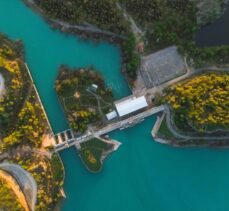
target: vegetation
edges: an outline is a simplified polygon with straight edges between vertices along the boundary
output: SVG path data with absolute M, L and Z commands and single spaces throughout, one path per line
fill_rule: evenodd
M 92 68 L 84 69 L 69 70 L 68 67 L 61 67 L 59 75 L 57 79 L 55 87 L 66 114 L 70 123 L 71 128 L 78 132 L 82 133 L 86 131 L 89 124 L 94 124 L 95 126 L 99 126 L 103 123 L 105 118 L 104 114 L 110 111 L 113 107 L 113 102 L 112 91 L 106 87 L 104 82 L 100 75 Z M 97 88 L 93 87 L 93 84 L 97 86 Z
M 49 128 L 42 109 L 37 97 L 23 60 L 22 50 L 22 46 L 20 42 L 14 43 L 1 34 L 0 37 L 0 74 L 4 77 L 5 83 L 5 93 L 0 100 L 0 153 L 7 153 L 11 162 L 19 164 L 26 170 L 32 174 L 36 181 L 38 186 L 38 198 L 36 210 L 53 210 L 55 204 L 60 197 L 59 189 L 62 185 L 63 177 L 63 169 L 59 159 L 55 154 L 51 160 L 39 153 L 43 136 L 47 132 L 49 132 Z M 0 201 L 6 199 L 4 204 L 0 203 L 0 209 L 5 210 L 20 210 L 20 206 L 16 204 L 16 200 L 10 205 L 7 204 L 10 199 L 11 192 L 7 190 L 5 186 L 0 185 L 0 195 L 4 192 L 5 197 L 1 197 Z
M 228 102 L 229 96 L 229 75 L 225 73 L 226 74 L 212 73 L 208 74 L 204 74 L 193 78 L 189 80 L 173 86 L 169 89 L 166 98 L 167 101 L 171 106 L 174 110 L 175 114 L 175 122 L 180 129 L 187 130 L 190 128 L 197 131 L 213 131 L 219 129 L 229 129 L 229 106 Z
M 119 3 L 133 17 L 137 24 L 145 33 L 145 40 L 147 40 L 145 50 L 147 52 L 155 51 L 171 45 L 175 45 L 179 46 L 180 52 L 187 56 L 189 64 L 197 67 L 219 63 L 222 64 L 228 63 L 227 59 L 229 55 L 229 46 L 202 48 L 198 48 L 193 41 L 199 26 L 211 22 L 220 16 L 225 5 L 224 0 L 211 1 L 203 0 L 199 1 L 193 0 L 155 0 L 151 1 L 147 0 L 99 0 L 95 1 L 91 0 L 86 1 L 82 0 L 69 0 L 65 1 L 53 0 L 35 0 L 36 4 L 44 10 L 49 17 L 66 21 L 75 24 L 90 23 L 99 27 L 127 37 L 127 40 L 121 41 L 121 46 L 123 53 L 123 57 L 124 69 L 131 85 L 135 81 L 140 61 L 139 55 L 136 51 L 136 41 L 134 36 L 130 31 L 130 25 L 121 13 L 116 4 Z
M 64 1 L 54 0 L 35 0 L 36 4 L 44 10 L 45 10 L 47 15 L 52 18 L 59 19 L 69 22 L 73 24 L 78 24 L 89 23 L 94 25 L 100 28 L 111 31 L 118 34 L 125 34 L 128 28 L 128 24 L 123 17 L 123 16 L 116 6 L 116 0 L 95 0 L 97 1 L 90 0 L 84 1 L 86 0 L 68 0 Z
M 158 133 L 158 135 L 164 138 L 169 138 L 167 139 L 174 138 L 174 136 L 169 129 L 166 122 L 166 117 L 164 117 L 161 124 L 159 129 L 157 133 Z
M 123 51 L 123 61 L 125 66 L 126 74 L 131 84 L 136 78 L 136 74 L 140 61 L 139 56 L 136 52 L 136 42 L 134 36 L 130 33 L 130 29 L 129 24 L 126 20 L 121 12 L 116 5 L 118 1 L 116 0 L 99 0 L 95 1 L 91 0 L 87 1 L 81 0 L 69 0 L 65 1 L 53 0 L 36 0 L 35 2 L 39 7 L 43 9 L 48 17 L 65 21 L 69 23 L 76 24 L 83 24 L 88 23 L 96 26 L 104 30 L 110 31 L 118 35 L 123 35 L 127 37 L 127 40 L 123 40 L 119 42 L 120 45 Z
M 10 187 L 5 181 L 0 178 L 0 209 L 3 210 L 10 210 L 19 211 L 23 211 L 24 209 L 21 205 L 13 191 Z
M 16 163 L 22 166 L 22 168 L 28 171 L 34 178 L 37 183 L 38 187 L 37 200 L 36 209 L 37 211 L 48 210 L 52 211 L 56 204 L 61 197 L 60 188 L 63 184 L 63 168 L 60 162 L 59 158 L 55 153 L 50 160 L 46 157 L 29 150 L 21 150 L 21 153 L 13 155 L 10 160 L 12 163 Z
M 128 77 L 130 81 L 131 82 L 132 82 L 136 79 L 137 75 L 137 71 L 139 67 L 140 63 L 140 57 L 138 53 L 136 51 L 136 45 L 137 45 L 135 36 L 133 34 L 129 34 L 128 37 L 128 39 L 122 44 L 123 54 L 124 63 L 126 68 L 126 72 Z
M 27 71 L 23 62 L 23 58 L 19 51 L 17 43 L 13 44 L 6 38 L 2 35 L 0 35 L 0 72 L 6 80 L 6 93 L 0 101 L 0 126 L 2 129 L 0 133 L 0 136 L 2 140 L 0 143 L 0 152 L 5 151 L 10 148 L 14 146 L 15 147 L 22 144 L 27 144 L 31 146 L 35 146 L 39 147 L 41 141 L 41 137 L 46 129 L 46 122 L 43 112 L 39 103 L 36 97 L 35 92 L 32 87 Z
M 91 172 L 97 172 L 101 170 L 102 166 L 102 159 L 105 153 L 108 151 L 112 150 L 113 146 L 112 144 L 109 144 L 99 139 L 95 138 L 80 144 L 81 148 L 79 152 L 80 154 L 80 156 L 83 162 L 86 166 Z
M 146 32 L 146 38 L 148 41 L 147 51 L 157 50 L 172 45 L 177 45 L 179 48 L 182 54 L 186 55 L 190 64 L 199 67 L 206 65 L 219 64 L 228 64 L 229 50 L 229 46 L 223 46 L 203 48 L 199 48 L 195 45 L 194 38 L 199 26 L 196 18 L 201 14 L 205 19 L 207 18 L 203 13 L 204 8 L 199 6 L 202 2 L 206 5 L 209 1 L 201 0 L 203 1 L 183 0 L 176 1 L 164 0 L 156 0 L 152 1 L 144 0 L 121 0 L 121 1 L 128 11 L 136 21 Z M 217 7 L 222 7 L 223 3 L 222 0 L 213 2 L 219 6 Z M 216 19 L 219 15 L 214 16 Z M 213 21 L 213 17 L 211 17 L 211 21 Z M 204 23 L 203 19 L 200 23 Z

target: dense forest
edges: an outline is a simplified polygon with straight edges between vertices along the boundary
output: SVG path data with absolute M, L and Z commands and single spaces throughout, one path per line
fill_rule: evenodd
M 198 76 L 173 86 L 168 90 L 168 94 L 166 97 L 167 102 L 170 104 L 174 111 L 175 115 L 175 121 L 178 127 L 184 129 L 186 126 L 198 131 L 213 131 L 217 129 L 229 129 L 229 85 L 229 75 L 225 73 L 226 74 L 214 73 L 209 73 Z
M 3 35 L 0 34 L 0 74 L 4 81 L 3 91 L 1 89 L 0 104 L 0 154 L 4 153 L 8 155 L 8 161 L 14 163 L 21 165 L 24 169 L 31 173 L 38 185 L 38 199 L 36 207 L 36 210 L 52 210 L 56 203 L 61 198 L 59 189 L 62 185 L 63 179 L 63 168 L 59 158 L 57 155 L 53 155 L 51 159 L 39 151 L 41 147 L 44 134 L 50 131 L 43 111 L 40 104 L 24 63 L 23 50 L 23 45 L 19 42 L 13 42 Z M 4 210 L 9 206 L 10 206 L 8 210 L 20 210 L 20 206 L 16 204 L 16 200 L 9 205 L 7 200 L 10 200 L 11 192 L 8 192 L 5 185 L 0 185 L 0 194 L 4 193 L 5 197 L 1 197 L 0 202 L 4 199 L 6 200 L 4 204 L 0 203 L 0 210 Z M 42 150 L 47 150 L 46 154 L 50 154 L 46 148 Z
M 140 58 L 136 48 L 140 42 L 144 41 L 145 45 L 144 49 L 145 53 L 151 53 L 171 45 L 177 45 L 181 53 L 188 58 L 188 63 L 196 67 L 200 67 L 204 65 L 210 65 L 218 63 L 223 64 L 228 63 L 227 59 L 229 56 L 229 46 L 203 48 L 199 48 L 195 45 L 194 38 L 199 27 L 213 21 L 221 15 L 226 1 L 224 0 L 211 1 L 203 0 L 199 1 L 195 0 L 177 0 L 173 1 L 167 0 L 98 0 L 68 0 L 64 1 L 54 0 L 35 0 L 36 4 L 45 11 L 47 16 L 53 18 L 76 24 L 90 23 L 102 29 L 108 30 L 117 34 L 126 36 L 127 39 L 120 42 L 123 53 L 123 69 L 126 73 L 131 84 L 136 79 L 137 73 L 140 63 Z M 141 39 L 131 32 L 131 25 L 125 17 L 122 11 L 126 11 L 135 21 L 137 25 L 143 32 Z M 120 10 L 117 5 L 121 6 L 124 10 Z

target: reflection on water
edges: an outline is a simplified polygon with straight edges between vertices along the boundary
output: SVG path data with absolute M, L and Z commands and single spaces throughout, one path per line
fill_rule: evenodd
M 202 28 L 197 34 L 196 37 L 196 42 L 198 46 L 203 47 L 209 46 L 224 45 L 229 45 L 229 5 L 224 15 L 219 19 L 215 22 Z

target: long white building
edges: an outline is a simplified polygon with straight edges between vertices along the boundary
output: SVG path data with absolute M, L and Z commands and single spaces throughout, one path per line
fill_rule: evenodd
M 139 111 L 148 107 L 148 104 L 146 100 L 145 96 L 137 97 L 133 96 L 123 101 L 116 103 L 115 104 L 116 109 L 118 114 L 120 118 L 127 116 L 131 114 Z

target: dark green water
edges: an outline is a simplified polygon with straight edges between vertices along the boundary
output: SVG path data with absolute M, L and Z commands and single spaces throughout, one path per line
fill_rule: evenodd
M 197 33 L 196 38 L 196 42 L 198 46 L 203 47 L 211 46 L 224 45 L 229 45 L 229 5 L 228 3 L 227 9 L 223 16 L 215 22 L 204 27 Z
M 102 172 L 96 175 L 88 173 L 82 165 L 73 147 L 61 153 L 66 171 L 65 189 L 67 197 L 63 204 L 62 211 L 229 211 L 229 154 L 228 150 L 198 149 L 178 149 L 158 144 L 153 141 L 150 135 L 151 129 L 155 121 L 155 117 L 150 117 L 143 123 L 127 130 L 114 132 L 109 135 L 123 143 L 119 151 L 112 154 L 106 161 Z M 94 64 L 103 74 L 107 83 L 112 85 L 117 97 L 125 96 L 130 93 L 120 73 L 120 53 L 117 47 L 104 43 L 96 45 L 91 42 L 86 42 L 51 30 L 47 24 L 36 14 L 24 6 L 21 0 L 0 0 L 0 31 L 5 33 L 13 39 L 22 39 L 25 44 L 26 58 L 37 86 L 52 125 L 55 131 L 59 131 L 67 127 L 66 121 L 59 105 L 53 88 L 58 66 L 63 63 L 78 67 Z

